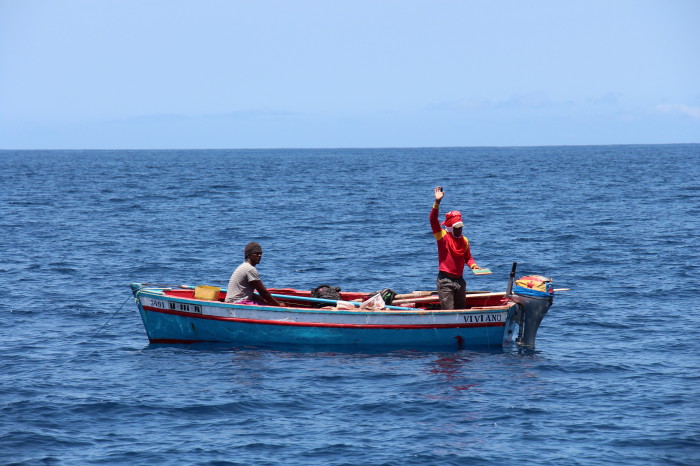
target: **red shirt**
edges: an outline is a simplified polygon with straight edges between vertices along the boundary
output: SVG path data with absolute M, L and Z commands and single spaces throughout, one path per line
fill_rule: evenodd
M 456 238 L 441 228 L 438 217 L 438 208 L 433 207 L 430 214 L 430 221 L 432 232 L 436 239 L 438 250 L 439 270 L 453 275 L 462 276 L 465 264 L 470 266 L 476 263 L 471 254 L 468 240 L 464 235 Z

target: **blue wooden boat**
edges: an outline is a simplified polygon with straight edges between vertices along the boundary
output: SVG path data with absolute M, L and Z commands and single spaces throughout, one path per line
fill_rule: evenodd
M 286 307 L 224 303 L 225 290 L 216 288 L 213 295 L 204 299 L 197 295 L 197 286 L 169 286 L 134 283 L 130 285 L 150 343 L 230 342 L 237 344 L 269 345 L 286 344 L 349 345 L 376 345 L 409 348 L 436 347 L 499 347 L 512 341 L 518 328 L 516 342 L 525 346 L 534 346 L 537 328 L 552 303 L 551 292 L 543 296 L 524 296 L 508 291 L 497 293 L 473 293 L 467 295 L 467 310 L 440 310 L 438 296 L 417 292 L 399 296 L 392 304 L 379 309 L 364 309 L 362 303 L 367 301 L 370 295 L 366 293 L 341 292 L 341 301 L 312 298 L 310 292 L 292 289 L 270 289 L 272 295 Z

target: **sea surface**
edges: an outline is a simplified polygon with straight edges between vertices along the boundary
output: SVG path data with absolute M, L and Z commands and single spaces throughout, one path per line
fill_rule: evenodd
M 543 147 L 278 150 L 50 151 L 0 151 L 0 338 L 0 464 L 57 465 L 406 464 L 465 465 L 698 465 L 700 456 L 700 144 Z M 470 290 L 503 291 L 513 262 L 518 262 L 518 275 L 539 274 L 552 277 L 559 292 L 539 331 L 536 350 L 527 352 L 511 346 L 496 350 L 388 348 L 149 344 L 128 287 L 131 282 L 225 286 L 248 241 L 260 241 L 265 251 L 259 270 L 266 286 L 308 289 L 326 283 L 348 290 L 374 291 L 388 287 L 400 293 L 434 289 L 438 261 L 428 218 L 436 184 L 446 189 L 441 214 L 460 209 L 476 261 L 495 273 L 467 279 Z

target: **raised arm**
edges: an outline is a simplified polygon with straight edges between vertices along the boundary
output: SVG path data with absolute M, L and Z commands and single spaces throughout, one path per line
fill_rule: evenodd
M 437 186 L 434 190 L 434 195 L 435 199 L 430 215 L 430 221 L 431 227 L 433 234 L 442 232 L 440 225 L 438 216 L 440 203 L 444 196 L 444 192 L 441 186 Z

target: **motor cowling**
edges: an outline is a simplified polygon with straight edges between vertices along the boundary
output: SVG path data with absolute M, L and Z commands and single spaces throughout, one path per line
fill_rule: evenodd
M 518 336 L 515 342 L 522 347 L 534 348 L 537 332 L 542 321 L 552 304 L 554 291 L 551 278 L 534 275 L 523 277 L 515 281 L 515 286 L 511 288 L 513 294 L 509 297 L 518 304 L 518 308 L 515 317 L 519 327 Z

